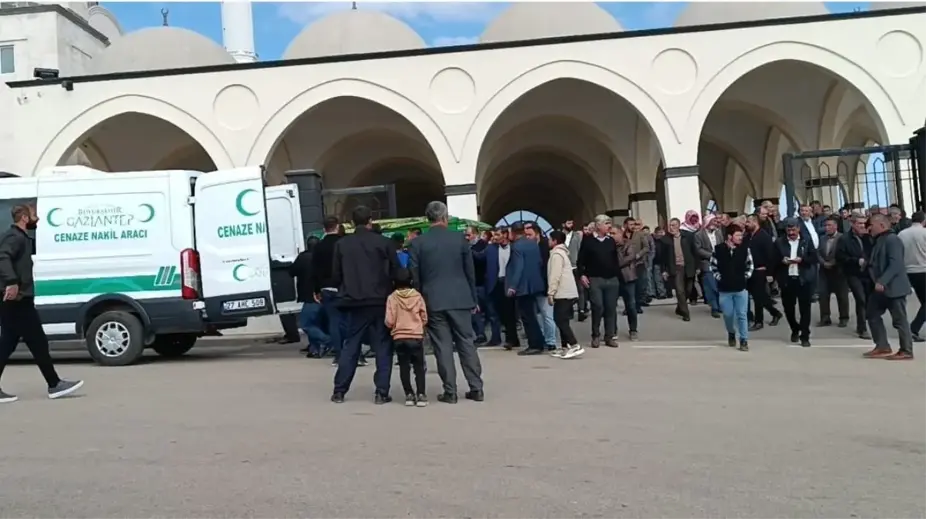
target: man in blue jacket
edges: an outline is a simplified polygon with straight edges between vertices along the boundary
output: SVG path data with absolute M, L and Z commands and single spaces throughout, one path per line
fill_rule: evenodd
M 482 252 L 474 251 L 474 259 L 480 259 L 484 257 L 485 263 L 484 281 L 483 286 L 488 299 L 490 299 L 497 315 L 497 320 L 505 334 L 504 349 L 509 350 L 520 346 L 517 332 L 515 304 L 513 299 L 507 296 L 506 289 L 506 283 L 507 267 L 510 260 L 511 250 L 509 239 L 509 230 L 503 226 L 493 231 L 493 241 Z M 495 335 L 489 345 L 497 345 L 500 341 L 500 335 Z
M 508 297 L 513 297 L 528 341 L 528 347 L 517 354 L 522 355 L 531 355 L 544 354 L 544 339 L 542 329 L 537 319 L 537 297 L 544 292 L 544 275 L 542 271 L 542 257 L 537 243 L 528 239 L 524 235 L 524 226 L 519 222 L 511 225 L 511 255 L 506 270 L 506 292 Z

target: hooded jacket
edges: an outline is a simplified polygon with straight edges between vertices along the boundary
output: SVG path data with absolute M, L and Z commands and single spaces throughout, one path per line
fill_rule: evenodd
M 390 330 L 394 340 L 423 340 L 425 326 L 428 320 L 426 307 L 423 298 L 417 290 L 410 288 L 395 290 L 387 299 L 385 323 Z

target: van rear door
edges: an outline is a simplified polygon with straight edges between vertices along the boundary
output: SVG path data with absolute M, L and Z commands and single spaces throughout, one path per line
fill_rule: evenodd
M 202 296 L 208 318 L 229 317 L 246 317 L 272 314 L 274 310 L 271 286 L 268 226 L 263 177 L 263 167 L 258 166 L 212 172 L 197 177 L 194 189 L 194 214 L 195 244 L 199 258 Z
M 265 187 L 268 226 L 270 245 L 272 291 L 277 313 L 299 313 L 302 305 L 296 301 L 296 293 L 295 280 L 288 270 L 298 255 L 305 250 L 305 238 L 303 231 L 298 188 L 295 184 Z

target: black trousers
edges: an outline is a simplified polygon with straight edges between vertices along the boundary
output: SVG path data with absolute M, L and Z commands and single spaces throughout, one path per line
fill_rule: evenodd
M 839 317 L 839 321 L 848 321 L 849 316 L 848 287 L 844 275 L 837 268 L 827 268 L 821 267 L 819 274 L 819 304 L 821 321 L 831 320 L 831 295 L 835 294 L 837 301 L 837 306 Z
M 562 343 L 564 347 L 578 344 L 570 323 L 572 316 L 572 308 L 575 300 L 569 299 L 554 299 L 553 312 L 554 321 L 560 334 Z
M 500 278 L 494 287 L 490 296 L 495 304 L 495 309 L 498 315 L 499 321 L 505 337 L 503 342 L 517 348 L 520 344 L 517 331 L 517 321 L 514 298 L 508 297 L 505 293 L 505 282 L 504 278 Z
M 405 394 L 426 395 L 425 368 L 425 361 L 423 343 L 423 339 L 398 339 L 393 342 L 395 351 L 399 365 L 399 371 L 401 383 Z M 415 386 L 413 387 L 411 381 L 411 372 L 413 368 L 415 379 Z
M 300 338 L 298 322 L 298 314 L 281 314 L 279 317 L 281 325 L 284 331 L 285 340 L 289 342 L 300 342 Z
M 920 307 L 910 324 L 911 332 L 918 335 L 926 321 L 926 273 L 908 273 L 907 276 L 912 287 L 920 304 Z
M 361 354 L 362 343 L 366 340 L 375 354 L 375 363 L 374 384 L 376 392 L 385 396 L 389 395 L 393 362 L 392 341 L 385 323 L 385 305 L 364 307 L 342 307 L 342 317 L 347 319 L 346 332 L 343 345 L 338 358 L 338 366 L 334 379 L 334 393 L 346 394 L 350 388 Z
M 801 340 L 809 340 L 810 335 L 811 305 L 815 284 L 802 284 L 799 278 L 795 277 L 791 277 L 781 288 L 781 297 L 784 313 L 789 324 L 792 332 L 798 334 Z M 799 320 L 795 314 L 795 307 L 796 305 L 799 313 Z
M 753 274 L 748 283 L 748 290 L 753 299 L 755 309 L 754 312 L 754 322 L 759 324 L 764 323 L 764 314 L 766 310 L 774 317 L 781 317 L 782 313 L 776 309 L 774 300 L 770 297 L 768 283 L 766 279 L 766 271 L 762 270 L 756 270 Z
M 846 282 L 855 302 L 856 318 L 856 332 L 860 334 L 867 331 L 867 311 L 866 313 L 868 295 L 872 292 L 873 287 L 869 279 L 857 276 L 846 276 Z
M 573 273 L 575 278 L 579 296 L 577 302 L 577 308 L 579 312 L 588 312 L 588 290 L 581 282 L 581 277 L 578 273 L 577 269 L 573 268 Z
M 39 316 L 34 304 L 34 298 L 24 298 L 17 301 L 8 301 L 0 303 L 0 377 L 12 354 L 16 349 L 20 340 L 25 342 L 49 387 L 57 385 L 60 381 L 53 364 L 49 351 L 49 344 Z

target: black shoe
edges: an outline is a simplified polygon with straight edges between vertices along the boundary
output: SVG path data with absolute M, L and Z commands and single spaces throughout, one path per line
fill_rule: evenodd
M 840 328 L 844 328 L 847 327 L 848 323 L 848 319 L 840 319 L 838 322 L 837 326 Z
M 728 333 L 728 342 L 727 342 L 729 347 L 735 347 L 736 345 L 736 338 L 735 334 L 731 333 Z
M 581 310 L 578 314 L 578 319 L 577 319 L 579 322 L 583 322 L 587 320 L 588 316 L 587 312 Z
M 758 331 L 763 329 L 764 328 L 764 324 L 760 322 L 756 322 L 750 326 L 749 331 Z
M 685 322 L 690 322 L 691 319 L 690 316 L 682 316 L 682 320 Z
M 804 347 L 810 347 L 811 345 L 809 339 L 802 339 L 800 342 L 801 346 Z
M 358 367 L 364 367 L 368 365 L 368 363 L 366 359 L 362 356 L 361 356 L 358 361 L 357 364 Z
M 488 341 L 486 337 L 482 336 L 475 338 L 474 345 L 477 346 L 482 346 L 486 345 Z
M 912 338 L 913 342 L 917 343 L 921 343 L 926 342 L 926 337 L 923 336 L 917 333 L 918 334 L 912 334 Z
M 338 404 L 343 403 L 345 399 L 343 393 L 334 393 L 331 397 L 331 402 Z
M 465 393 L 465 398 L 477 402 L 484 402 L 484 392 L 481 390 L 472 390 Z
M 437 396 L 437 400 L 442 403 L 450 404 L 454 404 L 458 403 L 458 398 L 457 394 L 445 392 Z
M 527 356 L 540 355 L 544 354 L 544 349 L 539 349 L 527 348 L 518 352 L 517 355 L 522 356 Z
M 832 321 L 829 317 L 825 319 L 821 319 L 821 320 L 817 325 L 817 327 L 827 327 L 832 325 Z
M 858 333 L 858 337 L 861 339 L 866 340 L 870 340 L 871 338 L 870 334 L 866 331 L 861 331 L 859 332 Z
M 637 310 L 637 314 L 643 314 L 644 312 L 642 308 L 638 308 Z
M 790 341 L 793 343 L 798 343 L 799 341 L 799 333 L 796 332 L 792 332 L 790 336 Z
M 392 402 L 392 397 L 388 395 L 384 395 L 377 392 L 374 396 L 374 404 L 379 405 L 386 404 Z
M 739 351 L 741 351 L 745 352 L 749 351 L 748 342 L 749 341 L 741 340 L 739 344 Z
M 722 316 L 723 315 L 719 312 L 713 311 L 711 313 L 711 317 L 717 319 L 721 318 Z
M 416 404 L 416 397 L 415 395 L 410 393 L 411 394 L 406 394 L 405 399 L 405 406 L 408 407 L 414 407 Z
M 599 348 L 600 346 L 600 338 L 598 337 L 592 337 L 591 339 L 590 346 L 593 348 Z
M 777 326 L 779 323 L 782 317 L 783 316 L 779 315 L 777 316 L 773 316 L 771 321 L 769 322 L 769 326 Z

